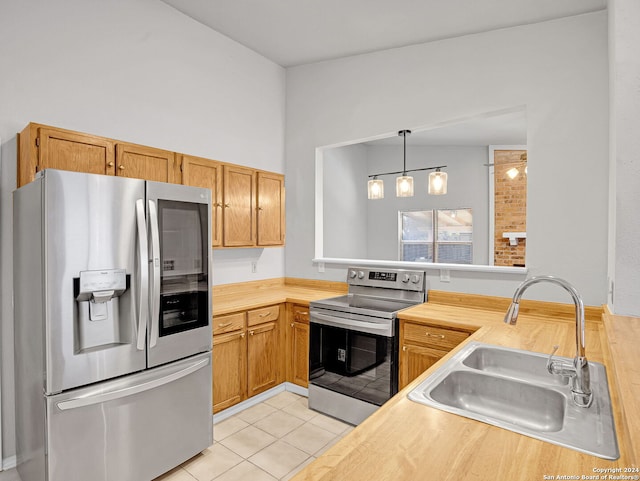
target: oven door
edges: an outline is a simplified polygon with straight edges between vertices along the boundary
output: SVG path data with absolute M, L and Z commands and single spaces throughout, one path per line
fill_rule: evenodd
M 313 308 L 310 311 L 310 336 L 309 381 L 311 385 L 320 387 L 348 397 L 357 399 L 377 406 L 381 405 L 397 392 L 397 341 L 394 335 L 394 320 L 373 318 L 351 314 Z

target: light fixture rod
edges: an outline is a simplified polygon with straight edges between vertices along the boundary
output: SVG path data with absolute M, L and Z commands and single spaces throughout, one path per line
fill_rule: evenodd
M 441 166 L 439 166 L 423 168 L 413 169 L 401 171 L 381 173 L 368 175 L 369 178 L 379 176 L 385 175 L 400 174 L 405 174 L 411 172 L 420 171 L 431 170 L 442 169 L 448 167 L 445 165 Z

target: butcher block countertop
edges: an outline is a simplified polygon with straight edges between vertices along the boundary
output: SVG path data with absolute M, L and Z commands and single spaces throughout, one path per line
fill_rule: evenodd
M 523 300 L 517 326 L 504 325 L 503 321 L 510 299 L 429 291 L 429 302 L 400 312 L 400 320 L 475 331 L 469 338 L 395 396 L 365 421 L 293 478 L 297 481 L 307 480 L 322 481 L 334 480 L 357 481 L 461 480 L 640 479 L 640 355 L 640 319 L 613 315 L 599 307 L 586 307 L 586 355 L 589 360 L 606 365 L 621 458 L 612 462 L 538 440 L 410 401 L 407 394 L 470 340 L 549 354 L 553 345 L 560 345 L 557 355 L 571 357 L 575 355 L 575 335 L 574 306 Z M 213 312 L 218 315 L 285 302 L 306 304 L 313 300 L 340 295 L 346 292 L 346 284 L 294 279 L 280 279 L 213 287 Z

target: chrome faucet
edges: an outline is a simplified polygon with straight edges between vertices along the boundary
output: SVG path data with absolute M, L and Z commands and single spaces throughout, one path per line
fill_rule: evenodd
M 565 280 L 551 276 L 537 276 L 524 281 L 515 291 L 512 302 L 503 321 L 511 325 L 515 325 L 518 317 L 520 300 L 525 290 L 532 285 L 543 282 L 547 282 L 561 286 L 571 294 L 575 306 L 576 318 L 576 355 L 572 364 L 558 360 L 553 360 L 553 356 L 559 346 L 555 346 L 548 360 L 547 367 L 549 373 L 570 378 L 570 383 L 573 401 L 577 406 L 586 408 L 591 405 L 593 396 L 590 386 L 590 374 L 588 362 L 585 353 L 585 325 L 583 301 L 575 288 Z

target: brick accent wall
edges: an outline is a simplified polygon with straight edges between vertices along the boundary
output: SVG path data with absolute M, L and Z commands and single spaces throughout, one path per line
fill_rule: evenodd
M 494 266 L 525 266 L 526 239 L 518 239 L 518 246 L 510 246 L 509 239 L 501 237 L 504 232 L 526 232 L 526 201 L 527 181 L 525 172 L 526 162 L 526 150 L 495 150 L 494 155 L 494 185 L 495 189 Z M 512 168 L 518 169 L 518 175 L 512 180 L 507 173 Z

